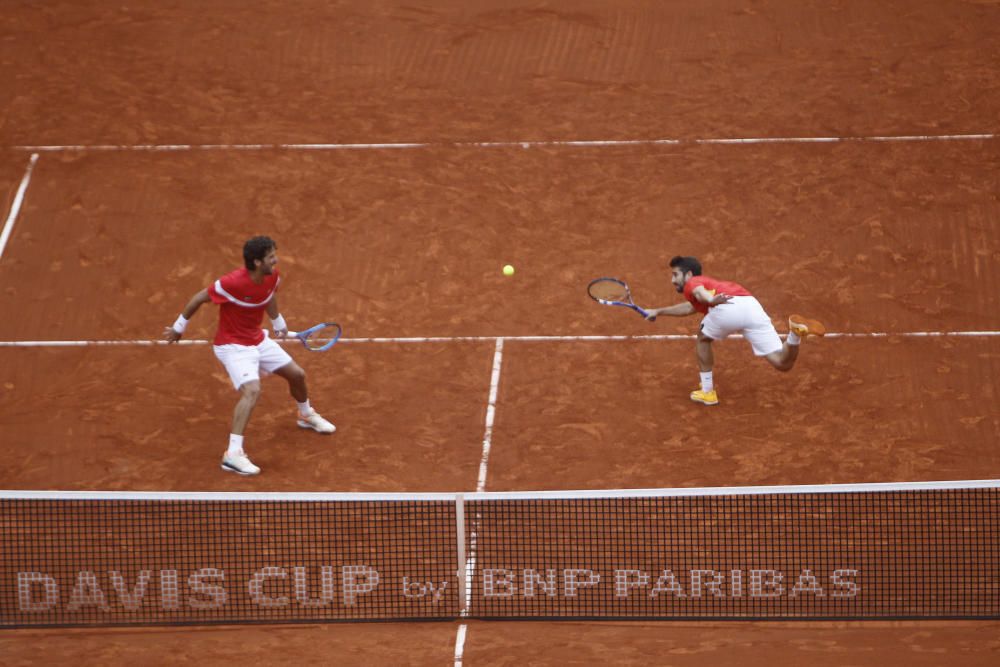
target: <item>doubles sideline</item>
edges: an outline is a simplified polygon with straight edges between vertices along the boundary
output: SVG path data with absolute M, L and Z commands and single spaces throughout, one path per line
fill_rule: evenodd
M 25 197 L 26 192 L 29 185 L 32 173 L 39 158 L 38 153 L 33 153 L 30 158 L 26 170 L 13 199 L 10 210 L 0 233 L 0 258 L 2 258 L 4 250 L 10 237 L 15 222 L 18 216 Z

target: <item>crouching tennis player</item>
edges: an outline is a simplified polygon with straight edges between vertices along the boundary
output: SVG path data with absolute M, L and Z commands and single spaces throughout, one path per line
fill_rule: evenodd
M 649 319 L 662 315 L 685 316 L 698 312 L 704 315 L 696 345 L 701 381 L 700 389 L 690 392 L 691 400 L 706 405 L 717 405 L 719 401 L 713 379 L 714 356 L 712 342 L 740 332 L 751 345 L 755 355 L 763 357 L 780 371 L 790 371 L 797 360 L 801 339 L 810 336 L 824 336 L 825 328 L 820 322 L 795 315 L 789 317 L 789 334 L 783 344 L 767 313 L 749 291 L 737 283 L 719 280 L 702 275 L 702 266 L 696 258 L 676 256 L 670 260 L 672 282 L 677 291 L 683 295 L 687 301 L 667 307 L 647 310 Z
M 244 450 L 244 431 L 261 392 L 260 373 L 279 375 L 287 381 L 292 396 L 298 404 L 297 426 L 330 435 L 336 430 L 334 425 L 322 417 L 311 407 L 308 395 L 305 372 L 278 343 L 271 339 L 261 327 L 264 313 L 268 314 L 277 337 L 281 339 L 287 335 L 288 327 L 279 311 L 275 292 L 280 284 L 275 242 L 265 235 L 248 239 L 243 248 L 245 267 L 227 274 L 193 296 L 173 325 L 164 330 L 164 338 L 172 344 L 181 338 L 190 319 L 203 304 L 211 302 L 219 304 L 219 324 L 214 340 L 214 353 L 223 365 L 240 396 L 235 408 L 228 448 L 222 460 L 222 469 L 244 475 L 257 475 L 261 469 L 250 461 Z

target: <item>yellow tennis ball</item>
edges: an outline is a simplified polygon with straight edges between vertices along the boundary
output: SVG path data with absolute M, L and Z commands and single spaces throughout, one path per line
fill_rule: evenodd
M 514 274 L 515 270 L 513 266 L 508 264 L 503 267 L 502 271 L 505 276 L 511 276 Z

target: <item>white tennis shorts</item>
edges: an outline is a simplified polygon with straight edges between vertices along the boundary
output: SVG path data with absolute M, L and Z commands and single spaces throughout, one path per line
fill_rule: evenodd
M 238 390 L 243 384 L 260 379 L 260 373 L 269 374 L 293 361 L 290 355 L 277 343 L 268 337 L 266 330 L 264 341 L 255 346 L 231 344 L 213 346 L 215 355 L 225 367 L 235 388 Z
M 721 340 L 732 334 L 741 333 L 750 344 L 756 356 L 764 356 L 780 350 L 783 344 L 768 315 L 756 298 L 749 296 L 735 296 L 727 303 L 712 307 L 702 321 L 701 330 L 706 336 L 715 340 Z

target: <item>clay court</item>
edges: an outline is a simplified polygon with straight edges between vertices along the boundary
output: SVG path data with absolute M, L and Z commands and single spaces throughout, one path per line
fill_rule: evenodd
M 536 491 L 1000 479 L 1000 4 L 994 0 L 613 2 L 323 2 L 85 3 L 9 3 L 0 19 L 0 202 L 9 232 L 0 267 L 0 488 L 28 490 L 366 492 Z M 993 665 L 1000 659 L 1000 622 L 934 621 L 467 622 L 4 630 L 0 636 L 4 664 L 190 664 L 547 665 Z M 267 378 L 246 439 L 260 477 L 226 475 L 218 469 L 236 396 L 210 348 L 216 309 L 202 308 L 179 347 L 153 344 L 193 294 L 240 264 L 242 241 L 259 233 L 277 239 L 282 274 L 281 311 L 293 328 L 335 318 L 346 338 L 323 355 L 287 347 L 308 373 L 312 403 L 339 427 L 329 439 L 298 430 L 283 381 Z M 585 285 L 599 275 L 624 277 L 643 306 L 676 303 L 666 261 L 676 253 L 699 256 L 707 274 L 740 282 L 759 298 L 783 334 L 791 312 L 823 320 L 832 335 L 805 341 L 795 370 L 777 374 L 738 338 L 716 344 L 717 408 L 688 401 L 698 379 L 693 340 L 698 317 L 649 321 L 590 301 Z

